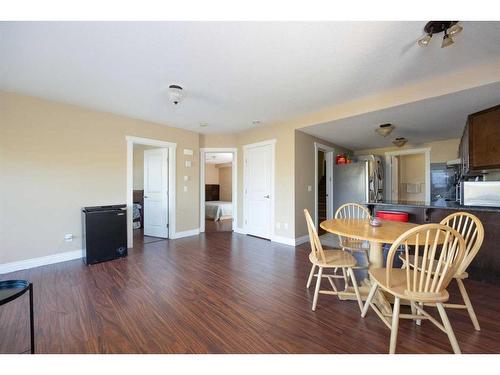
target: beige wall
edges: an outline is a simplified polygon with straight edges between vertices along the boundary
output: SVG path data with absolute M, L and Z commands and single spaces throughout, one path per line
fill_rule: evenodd
M 314 217 L 314 196 L 315 192 L 314 188 L 315 172 L 314 164 L 315 158 L 315 152 L 314 143 L 317 142 L 334 148 L 334 155 L 341 153 L 350 151 L 340 146 L 324 140 L 296 130 L 295 133 L 295 167 L 294 171 L 295 191 L 294 205 L 295 207 L 295 238 L 307 235 L 307 228 L 303 211 L 304 209 L 308 209 L 312 217 Z M 312 190 L 308 192 L 308 186 L 311 186 Z
M 399 199 L 413 201 L 425 201 L 425 155 L 421 153 L 419 154 L 399 155 Z M 415 184 L 419 186 L 420 192 L 416 193 L 408 192 L 407 184 Z
M 232 148 L 236 147 L 237 141 L 237 136 L 234 134 L 210 134 L 206 135 L 200 134 L 200 148 Z
M 458 158 L 458 150 L 460 139 L 447 139 L 449 140 L 444 140 L 419 144 L 408 144 L 400 148 L 396 147 L 392 147 L 369 149 L 355 151 L 355 155 L 371 154 L 384 156 L 385 152 L 418 148 L 430 148 L 431 163 L 441 163 Z
M 0 91 L 0 173 L 2 180 L 0 187 L 0 264 L 74 250 L 81 249 L 81 216 L 80 211 L 83 206 L 126 203 L 126 135 L 157 139 L 177 143 L 177 195 L 176 230 L 181 231 L 199 228 L 199 167 L 198 163 L 199 135 L 193 132 L 73 106 Z M 185 147 L 195 150 L 192 168 L 185 168 L 182 152 Z M 65 233 L 72 233 L 76 236 L 73 242 L 65 242 L 63 238 Z M 185 184 L 182 179 L 183 174 L 192 178 Z M 188 185 L 188 191 L 183 193 L 183 184 Z
M 219 172 L 215 164 L 205 163 L 205 184 L 219 184 Z
M 152 149 L 156 147 L 146 145 L 134 144 L 133 149 L 133 190 L 143 190 L 144 184 L 144 151 L 148 149 Z
M 220 201 L 232 201 L 232 167 L 229 163 L 229 165 L 222 165 L 218 167 L 219 180 L 220 190 Z

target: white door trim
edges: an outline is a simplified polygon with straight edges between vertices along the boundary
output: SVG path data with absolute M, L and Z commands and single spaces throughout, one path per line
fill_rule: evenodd
M 245 190 L 247 185 L 246 160 L 246 153 L 249 148 L 270 145 L 272 157 L 271 158 L 271 188 L 270 207 L 271 205 L 270 214 L 270 240 L 273 241 L 275 236 L 275 179 L 276 139 L 271 139 L 265 141 L 249 144 L 243 145 L 243 190 L 242 188 L 243 196 L 243 227 L 242 225 L 243 232 L 247 232 L 246 220 L 247 222 L 247 209 L 246 211 L 247 204 L 247 200 Z
M 390 189 L 392 183 L 390 180 L 392 175 L 391 164 L 391 157 L 396 156 L 416 154 L 424 154 L 425 160 L 425 201 L 427 204 L 430 203 L 431 193 L 430 174 L 430 158 L 431 148 L 417 148 L 413 149 L 407 149 L 385 152 L 385 162 L 386 168 L 385 172 L 386 180 L 386 189 L 388 185 L 390 190 L 385 190 L 388 192 L 392 191 Z
M 133 247 L 133 217 L 132 213 L 133 205 L 133 145 L 138 144 L 145 145 L 168 148 L 168 186 L 169 194 L 168 198 L 169 232 L 169 238 L 174 238 L 175 236 L 176 220 L 175 222 L 176 214 L 175 198 L 176 196 L 176 150 L 177 144 L 170 142 L 153 139 L 125 135 L 127 146 L 127 197 L 126 201 L 127 205 L 127 242 L 128 248 Z
M 237 148 L 200 148 L 200 226 L 199 232 L 205 232 L 205 191 L 204 187 L 205 183 L 205 159 L 206 153 L 218 153 L 216 152 L 232 153 L 232 201 L 233 217 L 232 230 L 235 231 L 237 227 L 238 210 L 237 203 L 238 202 L 237 195 Z
M 333 154 L 335 150 L 334 148 L 320 143 L 318 142 L 314 142 L 314 178 L 314 222 L 317 227 L 319 226 L 318 219 L 318 157 L 318 151 L 325 151 L 325 161 L 327 157 L 331 157 L 332 159 L 331 167 L 333 168 Z M 332 199 L 329 200 L 330 205 L 327 208 L 327 212 L 330 212 L 333 216 L 333 208 Z M 329 186 L 331 188 L 327 192 L 331 198 L 333 193 L 332 189 L 333 185 L 332 183 L 328 184 L 327 180 L 327 190 Z M 328 153 L 332 153 L 329 156 Z

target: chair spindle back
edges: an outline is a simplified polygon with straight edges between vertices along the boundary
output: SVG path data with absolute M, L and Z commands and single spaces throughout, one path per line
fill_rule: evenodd
M 394 270 L 392 266 L 394 257 L 398 248 L 402 245 L 404 250 L 402 255 L 406 263 L 410 265 L 410 256 L 409 247 L 414 246 L 414 266 L 406 268 L 407 283 L 405 293 L 414 297 L 426 295 L 436 295 L 446 288 L 455 274 L 465 255 L 465 242 L 463 238 L 454 228 L 441 224 L 426 224 L 411 229 L 401 235 L 393 244 L 388 253 L 386 274 L 388 286 L 391 286 L 391 275 Z
M 313 221 L 307 209 L 304 209 L 304 212 L 308 230 L 311 248 L 311 252 L 316 259 L 321 262 L 326 263 L 326 259 L 324 251 L 321 244 Z
M 466 212 L 458 212 L 450 215 L 443 219 L 440 223 L 448 226 L 454 229 L 461 234 L 464 239 L 466 245 L 464 258 L 457 270 L 458 275 L 464 273 L 480 249 L 484 238 L 484 228 L 481 221 L 476 216 Z
M 343 205 L 338 208 L 335 214 L 335 219 L 365 219 L 369 220 L 371 218 L 370 213 L 367 208 L 359 204 L 355 203 L 348 203 Z M 340 246 L 346 246 L 348 242 L 348 238 L 339 235 Z

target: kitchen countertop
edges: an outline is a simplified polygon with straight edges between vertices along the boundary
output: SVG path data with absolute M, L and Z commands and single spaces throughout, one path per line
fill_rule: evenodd
M 441 199 L 433 202 L 427 203 L 423 201 L 411 201 L 401 200 L 393 201 L 385 200 L 381 202 L 373 202 L 367 203 L 367 205 L 390 206 L 401 206 L 423 208 L 436 208 L 441 209 L 460 210 L 477 211 L 496 212 L 500 212 L 500 207 L 467 206 L 463 205 L 453 201 L 448 201 Z

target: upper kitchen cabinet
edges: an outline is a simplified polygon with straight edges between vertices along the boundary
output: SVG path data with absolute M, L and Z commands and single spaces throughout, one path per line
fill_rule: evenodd
M 472 174 L 479 171 L 487 169 L 496 169 L 500 168 L 500 105 L 469 115 L 465 129 L 461 140 L 459 152 L 462 159 L 462 164 L 463 174 Z

